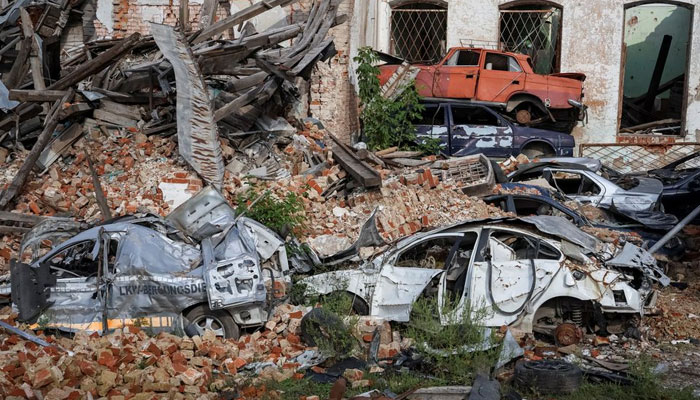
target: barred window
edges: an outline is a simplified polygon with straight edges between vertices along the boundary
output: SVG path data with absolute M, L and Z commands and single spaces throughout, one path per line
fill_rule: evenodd
M 441 60 L 445 53 L 447 25 L 447 10 L 445 6 L 423 3 L 412 3 L 393 8 L 391 18 L 391 51 L 394 56 L 404 58 L 413 63 L 436 63 Z
M 539 4 L 521 5 L 501 9 L 499 24 L 500 37 L 499 46 L 502 50 L 525 54 L 531 56 L 534 72 L 545 74 L 559 71 L 561 19 L 561 8 Z

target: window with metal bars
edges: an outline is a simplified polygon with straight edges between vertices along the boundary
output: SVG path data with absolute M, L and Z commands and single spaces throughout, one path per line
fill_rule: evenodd
M 499 46 L 501 50 L 525 54 L 531 57 L 535 73 L 547 74 L 559 71 L 561 19 L 561 8 L 551 7 L 541 5 L 521 5 L 505 9 L 501 9 L 499 23 Z
M 413 63 L 435 63 L 441 60 L 445 53 L 447 25 L 447 8 L 438 5 L 423 3 L 412 3 L 393 8 L 391 18 L 391 51 L 393 55 L 406 59 Z

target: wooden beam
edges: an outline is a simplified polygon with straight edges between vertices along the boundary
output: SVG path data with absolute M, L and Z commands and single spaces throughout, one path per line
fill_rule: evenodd
M 31 150 L 25 159 L 22 165 L 10 184 L 0 196 L 0 209 L 6 208 L 22 188 L 41 153 L 50 140 L 54 132 L 59 121 L 59 112 L 63 104 L 70 100 L 74 93 L 72 90 L 60 100 L 56 101 L 49 112 L 45 121 L 45 126 Z
M 359 159 L 350 148 L 339 140 L 333 135 L 329 133 L 330 138 L 335 142 L 335 146 L 332 149 L 333 157 L 343 168 L 349 174 L 364 187 L 368 188 L 373 187 L 381 186 L 382 180 L 378 172 L 366 163 Z
M 74 70 L 48 87 L 48 89 L 57 90 L 64 90 L 80 82 L 84 79 L 100 71 L 106 67 L 118 61 L 123 55 L 132 50 L 134 46 L 138 43 L 141 37 L 139 33 L 134 33 L 109 49 L 92 59 L 82 64 Z
M 3 76 L 3 82 L 8 89 L 11 89 L 20 86 L 28 69 L 27 59 L 31 51 L 32 43 L 32 38 L 24 38 L 20 44 L 20 49 L 18 54 L 7 77 Z
M 248 7 L 199 31 L 191 41 L 192 44 L 197 44 L 206 41 L 214 36 L 222 33 L 229 29 L 266 11 L 277 6 L 283 7 L 296 2 L 299 0 L 263 0 Z
M 39 56 L 40 56 L 42 50 L 39 45 L 38 41 L 36 39 L 33 25 L 30 16 L 23 6 L 20 10 L 20 15 L 22 24 L 23 34 L 25 38 L 31 38 L 31 46 L 32 50 L 30 54 L 30 63 L 34 88 L 38 90 L 43 90 L 47 88 L 44 81 L 42 64 Z
M 201 7 L 200 12 L 200 20 L 199 25 L 201 29 L 207 28 L 213 23 L 215 18 L 219 0 L 204 0 Z
M 89 153 L 86 150 L 85 153 L 92 178 L 97 203 L 100 209 L 100 212 L 102 216 L 102 220 L 104 221 L 112 218 L 112 214 L 103 190 L 101 184 L 99 177 L 96 171 L 91 157 Z
M 49 102 L 58 100 L 65 96 L 69 92 L 62 90 L 28 90 L 12 89 L 9 93 L 9 99 L 24 102 Z

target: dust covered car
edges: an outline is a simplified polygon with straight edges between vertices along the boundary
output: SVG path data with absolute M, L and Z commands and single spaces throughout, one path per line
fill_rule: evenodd
M 236 218 L 233 210 L 216 190 L 207 188 L 177 208 L 165 219 L 155 216 L 125 217 L 85 230 L 53 247 L 49 252 L 27 263 L 13 260 L 11 264 L 11 297 L 22 321 L 36 322 L 36 326 L 71 331 L 103 332 L 128 325 L 137 325 L 157 331 L 185 329 L 192 333 L 201 333 L 208 329 L 221 336 L 238 338 L 240 328 L 258 326 L 267 321 L 268 307 L 274 291 L 290 281 L 284 242 L 272 231 L 255 221 L 244 217 Z M 28 233 L 22 244 L 22 254 L 35 248 L 52 230 L 37 226 L 37 231 Z
M 397 242 L 387 250 L 358 269 L 334 271 L 316 275 L 302 280 L 308 295 L 324 295 L 339 291 L 353 294 L 353 306 L 356 312 L 400 322 L 410 321 L 412 305 L 420 296 L 436 296 L 441 320 L 444 325 L 460 319 L 467 310 L 483 310 L 486 316 L 482 323 L 486 326 L 497 327 L 507 324 L 525 332 L 536 331 L 553 334 L 559 325 L 570 323 L 593 328 L 602 333 L 620 331 L 655 304 L 656 296 L 652 283 L 668 284 L 668 279 L 647 252 L 629 243 L 620 249 L 604 243 L 580 230 L 564 218 L 555 216 L 531 216 L 533 217 L 491 219 L 466 222 L 411 236 Z

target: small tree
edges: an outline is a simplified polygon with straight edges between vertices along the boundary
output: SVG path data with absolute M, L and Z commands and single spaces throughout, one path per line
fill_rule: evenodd
M 428 139 L 417 143 L 414 126 L 412 121 L 419 118 L 424 108 L 420 103 L 420 98 L 415 86 L 415 82 L 411 82 L 395 100 L 385 99 L 381 94 L 379 78 L 379 68 L 374 65 L 380 60 L 371 47 L 361 47 L 353 60 L 359 64 L 356 71 L 362 108 L 361 117 L 365 139 L 370 149 L 380 149 L 392 146 L 397 146 L 401 148 L 417 148 L 426 152 L 435 153 L 439 150 L 437 139 Z

